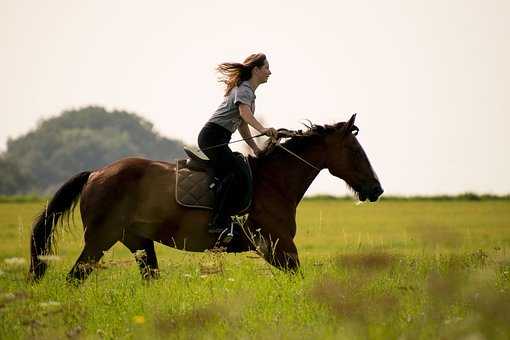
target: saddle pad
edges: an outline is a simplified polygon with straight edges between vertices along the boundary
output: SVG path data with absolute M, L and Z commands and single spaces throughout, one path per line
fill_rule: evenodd
M 177 203 L 184 206 L 189 207 L 208 209 L 212 209 L 214 200 L 214 196 L 212 190 L 209 190 L 209 178 L 207 172 L 200 172 L 191 170 L 186 167 L 186 160 L 178 160 L 177 163 L 176 177 L 175 196 Z

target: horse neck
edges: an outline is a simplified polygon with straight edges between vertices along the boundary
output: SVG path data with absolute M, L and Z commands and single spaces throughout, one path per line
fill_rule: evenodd
M 280 193 L 282 197 L 288 201 L 292 202 L 296 205 L 300 202 L 306 191 L 318 174 L 319 172 L 314 168 L 293 155 L 282 149 L 273 151 L 279 155 L 266 160 L 262 160 L 260 167 L 257 171 L 258 185 L 262 182 L 266 182 Z M 296 154 L 319 169 L 324 169 L 325 159 L 323 149 L 318 140 L 306 146 L 299 151 L 292 151 Z

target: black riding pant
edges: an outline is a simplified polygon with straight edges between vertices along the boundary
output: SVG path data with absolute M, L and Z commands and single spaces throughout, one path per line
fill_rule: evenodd
M 229 197 L 232 191 L 232 186 L 236 178 L 241 178 L 242 170 L 239 164 L 239 160 L 234 155 L 232 151 L 228 146 L 232 134 L 226 129 L 213 123 L 207 123 L 202 129 L 199 135 L 198 140 L 199 147 L 208 157 L 212 163 L 214 170 L 214 175 L 221 180 L 220 189 L 216 191 L 215 204 L 213 208 L 213 213 L 211 221 L 209 225 L 214 227 L 225 226 L 228 222 L 229 218 L 234 212 L 229 209 L 231 204 Z
M 198 137 L 198 145 L 205 155 L 207 155 L 210 160 L 215 171 L 215 177 L 224 178 L 228 175 L 239 171 L 237 161 L 231 149 L 229 148 L 228 143 L 231 138 L 231 132 L 223 127 L 213 123 L 207 123 L 202 129 Z

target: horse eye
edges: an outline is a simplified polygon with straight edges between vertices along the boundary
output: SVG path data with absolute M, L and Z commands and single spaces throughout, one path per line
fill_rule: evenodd
M 359 132 L 359 130 L 355 129 L 357 130 L 353 130 L 352 133 L 354 136 L 357 136 Z

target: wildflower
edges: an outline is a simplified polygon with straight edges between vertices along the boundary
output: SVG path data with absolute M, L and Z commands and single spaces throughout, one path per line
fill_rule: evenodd
M 75 339 L 79 337 L 80 333 L 82 333 L 83 329 L 79 324 L 78 326 L 77 326 L 66 332 L 66 336 L 70 339 Z
M 30 296 L 31 295 L 26 292 L 22 291 L 18 291 L 16 292 L 6 293 L 1 296 L 0 299 L 0 304 L 9 302 L 13 302 L 13 301 L 26 299 L 30 297 Z
M 61 257 L 56 255 L 41 255 L 37 258 L 44 262 L 56 262 L 61 260 Z
M 228 278 L 228 281 L 233 282 L 235 281 L 234 278 Z
M 145 250 L 137 250 L 134 254 L 135 259 L 140 261 L 144 261 L 147 257 L 147 254 Z
M 25 264 L 26 260 L 24 258 L 20 257 L 11 257 L 13 258 L 8 258 L 4 259 L 4 263 L 8 265 L 16 266 Z
M 40 307 L 45 308 L 52 308 L 60 306 L 60 302 L 50 300 L 50 301 L 45 302 L 41 302 L 39 305 Z
M 3 296 L 3 300 L 9 302 L 15 300 L 15 294 L 11 293 L 5 293 Z
M 459 317 L 454 317 L 450 319 L 446 319 L 444 322 L 444 324 L 450 324 L 457 323 L 463 320 L 463 318 Z
M 143 315 L 137 315 L 133 317 L 133 323 L 140 325 L 145 323 L 145 319 Z

